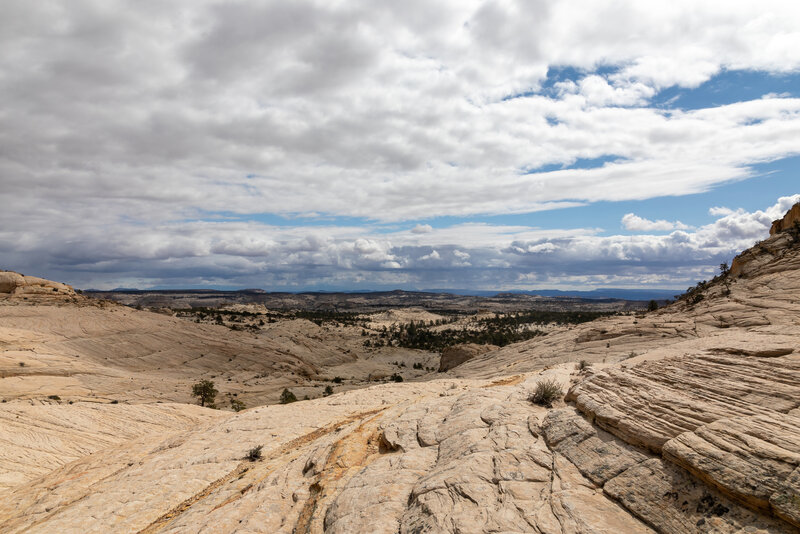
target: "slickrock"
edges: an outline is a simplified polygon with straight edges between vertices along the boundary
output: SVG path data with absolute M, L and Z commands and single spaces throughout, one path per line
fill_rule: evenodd
M 500 348 L 493 345 L 482 345 L 471 343 L 466 343 L 447 347 L 442 350 L 440 359 L 439 372 L 445 372 L 480 355 L 490 351 Z
M 634 447 L 590 425 L 573 408 L 550 411 L 542 425 L 548 446 L 571 461 L 578 470 L 640 519 L 660 532 L 740 532 L 750 527 L 752 532 L 790 532 L 791 528 L 780 521 L 766 517 L 732 501 L 676 466 Z
M 705 353 L 642 362 L 627 368 L 610 368 L 593 374 L 570 390 L 567 397 L 597 425 L 629 443 L 663 454 L 664 459 L 685 469 L 729 497 L 756 511 L 777 516 L 796 526 L 800 525 L 790 503 L 800 501 L 800 493 L 793 476 L 800 463 L 800 418 L 788 414 L 800 406 L 800 355 L 773 356 L 782 352 L 778 338 L 778 349 L 760 344 L 761 351 L 744 347 L 733 338 L 724 346 L 710 349 Z M 751 354 L 767 354 L 762 358 Z
M 59 301 L 32 305 L 20 302 L 0 304 L 0 399 L 41 399 L 57 394 L 65 400 L 113 400 L 135 402 L 173 402 L 192 403 L 191 385 L 201 379 L 213 379 L 223 393 L 234 393 L 249 406 L 278 401 L 281 390 L 302 383 L 302 377 L 314 376 L 321 370 L 354 363 L 357 359 L 346 347 L 323 338 L 324 330 L 309 321 L 297 320 L 286 326 L 278 324 L 258 336 L 210 324 L 197 324 L 168 316 L 90 300 L 77 296 L 78 303 Z
M 115 531 L 170 532 L 236 531 L 241 532 L 554 532 L 647 532 L 651 531 L 601 492 L 565 459 L 549 450 L 544 440 L 528 431 L 529 417 L 542 418 L 547 411 L 524 400 L 531 384 L 480 388 L 469 382 L 438 381 L 417 386 L 379 386 L 306 403 L 266 407 L 232 415 L 224 421 L 159 440 L 137 440 L 99 452 L 54 471 L 36 482 L 7 492 L 0 506 L 0 529 L 4 532 L 107 532 L 110 524 Z M 246 449 L 263 442 L 263 458 L 253 463 L 241 459 Z M 393 399 L 393 405 L 381 404 L 387 398 Z
M 718 533 L 722 532 L 749 533 L 797 533 L 796 529 L 781 521 L 755 512 L 732 501 L 680 468 L 662 459 L 652 458 L 627 470 L 604 485 L 604 492 L 615 499 L 643 521 L 662 533 Z
M 345 355 L 314 351 L 324 346 L 302 338 L 303 356 L 267 349 L 283 344 L 284 333 L 232 347 L 214 339 L 226 331 L 199 325 L 187 330 L 170 317 L 83 306 L 0 306 L 0 387 L 12 400 L 0 413 L 13 426 L 18 415 L 40 428 L 20 435 L 0 466 L 41 460 L 43 471 L 5 469 L 12 474 L 0 498 L 0 532 L 91 532 L 384 533 L 659 533 L 771 534 L 800 532 L 800 279 L 800 243 L 791 230 L 778 233 L 738 257 L 729 275 L 702 286 L 678 302 L 653 313 L 610 317 L 481 354 L 430 381 L 380 385 L 286 405 L 264 406 L 233 414 L 203 416 L 204 409 L 187 412 L 165 405 L 103 407 L 22 405 L 21 396 L 36 404 L 53 385 L 86 397 L 127 379 L 136 388 L 160 379 L 130 399 L 163 398 L 173 389 L 227 361 L 236 372 L 253 373 L 260 364 L 287 384 L 286 372 L 317 368 L 324 371 Z M 569 392 L 549 409 L 527 401 L 542 377 L 557 379 Z M 256 445 L 263 445 L 262 457 L 252 462 L 244 457 Z M 44 440 L 41 450 L 24 452 L 25 444 Z M 88 443 L 93 435 L 100 436 L 97 447 Z M 54 421 L 62 408 L 64 422 Z M 111 357 L 108 346 L 120 347 Z
M 600 487 L 610 479 L 633 466 L 638 464 L 649 458 L 647 454 L 636 449 L 607 433 L 595 428 L 572 409 L 550 411 L 543 424 L 544 436 L 549 447 L 568 458 L 587 478 Z
M 664 458 L 684 468 L 718 488 L 726 494 L 750 507 L 769 511 L 771 497 L 780 491 L 786 493 L 791 488 L 784 483 L 800 465 L 800 418 L 768 412 L 760 415 L 721 419 L 690 432 L 686 432 L 667 442 L 663 448 Z M 800 493 L 793 492 L 794 498 L 800 500 Z
M 784 413 L 800 406 L 800 354 L 770 358 L 710 354 L 704 352 L 696 354 L 654 361 L 645 361 L 631 367 L 615 367 L 596 372 L 568 392 L 567 399 L 572 401 L 600 427 L 613 433 L 628 442 L 660 453 L 665 442 L 683 433 L 720 419 L 742 415 L 758 415 L 766 411 Z
M 6 492 L 0 506 L 0 532 L 98 532 L 130 532 L 230 532 L 421 533 L 546 532 L 550 533 L 745 532 L 792 532 L 787 523 L 758 514 L 722 496 L 685 471 L 595 428 L 571 407 L 549 410 L 529 403 L 526 398 L 540 377 L 533 375 L 514 385 L 445 380 L 418 384 L 387 385 L 352 391 L 319 400 L 249 410 L 187 431 L 156 438 L 146 436 L 102 450 L 53 471 L 38 480 Z M 246 450 L 263 443 L 263 457 L 255 463 L 244 459 Z M 566 381 L 567 368 L 550 375 Z
M 30 276 L 26 276 L 12 271 L 0 271 L 0 298 L 26 298 L 29 296 L 62 297 L 75 295 L 74 289 L 68 285 L 40 278 Z
M 0 404 L 0 492 L 43 475 L 61 466 L 99 450 L 149 434 L 156 435 L 187 430 L 198 424 L 226 417 L 225 413 L 184 404 L 119 405 L 81 402 L 73 405 L 14 403 Z

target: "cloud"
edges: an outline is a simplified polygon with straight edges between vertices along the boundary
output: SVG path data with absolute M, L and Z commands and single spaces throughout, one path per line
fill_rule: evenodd
M 423 261 L 428 260 L 437 260 L 441 259 L 441 258 L 439 254 L 436 250 L 434 250 L 430 253 L 420 257 L 419 260 Z
M 654 231 L 684 230 L 690 228 L 679 221 L 672 222 L 665 220 L 652 221 L 638 216 L 633 213 L 628 213 L 622 217 L 621 222 L 624 228 L 628 230 L 641 232 Z
M 173 220 L 209 212 L 335 215 L 394 221 L 446 216 L 530 212 L 601 200 L 629 200 L 694 193 L 752 174 L 748 166 L 800 153 L 795 140 L 800 134 L 800 100 L 777 96 L 704 110 L 668 113 L 648 103 L 662 86 L 693 87 L 724 69 L 754 69 L 778 74 L 799 69 L 800 9 L 792 2 L 726 5 L 724 10 L 682 1 L 656 7 L 635 2 L 448 2 L 403 4 L 365 3 L 176 1 L 160 8 L 156 21 L 146 3 L 74 1 L 67 11 L 56 2 L 9 1 L 0 43 L 7 52 L 0 60 L 4 129 L 0 132 L 2 196 L 15 199 L 11 220 L 34 210 L 77 213 L 85 219 L 96 218 L 99 203 L 113 214 L 149 221 Z M 539 90 L 554 65 L 577 68 L 571 90 L 556 94 Z M 524 174 L 520 171 L 613 155 L 620 162 L 601 168 Z M 601 29 L 596 20 L 614 20 Z
M 714 216 L 727 216 L 735 212 L 729 208 L 725 207 L 711 207 L 708 211 L 709 215 Z
M 596 228 L 550 229 L 471 223 L 439 228 L 416 222 L 449 217 L 522 214 L 609 201 L 629 201 L 697 193 L 754 175 L 753 166 L 800 154 L 800 99 L 775 91 L 758 99 L 699 109 L 668 109 L 654 103 L 662 88 L 694 88 L 722 72 L 746 70 L 773 76 L 800 70 L 800 7 L 793 1 L 716 4 L 680 0 L 657 6 L 632 0 L 377 2 L 177 0 L 157 7 L 141 2 L 75 0 L 71 2 L 8 0 L 0 24 L 0 117 L 0 252 L 6 265 L 100 285 L 116 276 L 137 283 L 241 283 L 245 285 L 329 283 L 406 283 L 415 278 L 409 267 L 436 247 L 446 279 L 448 265 L 476 283 L 507 282 L 546 258 L 566 258 L 581 239 L 604 246 L 606 261 L 634 261 L 639 251 L 628 241 L 599 242 Z M 281 219 L 368 221 L 359 227 L 293 228 L 244 221 Z M 760 216 L 747 221 L 730 221 L 719 243 L 750 233 L 762 222 Z M 413 229 L 390 233 L 375 230 L 375 224 L 404 222 Z M 581 168 L 580 161 L 610 161 L 596 168 Z M 679 244 L 659 235 L 657 242 L 668 248 Z
M 20 241 L 15 233 L 0 229 L 0 254 L 16 269 L 78 284 L 82 287 L 222 285 L 227 287 L 304 288 L 328 288 L 465 287 L 497 289 L 618 285 L 633 287 L 685 287 L 712 276 L 717 265 L 766 236 L 772 221 L 800 199 L 800 195 L 781 198 L 766 209 L 749 212 L 741 209 L 732 211 L 701 227 L 658 234 L 602 235 L 591 229 L 544 230 L 523 226 L 480 224 L 459 224 L 418 235 L 406 230 L 368 229 L 356 226 L 296 227 L 237 221 L 186 221 L 159 225 L 144 234 L 136 226 L 120 227 L 111 232 L 99 227 L 87 232 L 66 228 L 59 234 L 30 234 Z

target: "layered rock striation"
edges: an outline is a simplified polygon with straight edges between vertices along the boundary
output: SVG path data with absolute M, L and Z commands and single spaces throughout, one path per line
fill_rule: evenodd
M 70 296 L 75 295 L 74 289 L 68 285 L 40 278 L 30 276 L 26 276 L 12 271 L 0 271 L 0 298 L 7 297 L 20 297 L 34 295 L 54 296 L 54 294 L 60 296 Z
M 800 203 L 796 203 L 784 216 L 783 218 L 772 222 L 770 230 L 770 236 L 774 235 L 778 233 L 794 227 L 796 223 L 800 224 Z

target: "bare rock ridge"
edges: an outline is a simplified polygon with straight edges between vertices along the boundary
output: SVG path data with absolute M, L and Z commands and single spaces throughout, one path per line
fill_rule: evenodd
M 43 295 L 50 296 L 54 293 L 60 295 L 75 295 L 74 289 L 68 285 L 44 279 L 30 276 L 26 276 L 12 271 L 0 271 L 0 298 L 5 297 L 19 297 L 31 295 Z
M 800 532 L 800 241 L 790 227 L 741 254 L 731 272 L 693 290 L 674 304 L 648 314 L 616 316 L 555 330 L 542 337 L 479 354 L 432 380 L 378 385 L 302 402 L 224 413 L 181 404 L 102 405 L 102 417 L 88 404 L 45 406 L 16 398 L 0 406 L 1 420 L 17 426 L 17 437 L 1 434 L 0 473 L 10 473 L 0 491 L 0 532 L 90 532 L 385 533 L 390 534 L 459 533 L 796 533 Z M 0 306 L 0 356 L 41 342 L 27 337 L 23 322 L 9 326 Z M 528 397 L 542 379 L 554 379 L 568 392 L 550 408 L 531 403 Z M 128 378 L 144 373 L 160 359 L 138 359 Z M 50 305 L 24 307 L 28 322 L 48 313 Z M 154 321 L 172 318 L 134 313 L 126 321 Z M 43 466 L 33 477 L 25 474 L 31 456 Z M 75 351 L 110 349 L 95 339 Z M 247 460 L 247 450 L 262 444 L 261 459 Z M 93 308 L 94 323 L 113 308 Z M 19 446 L 26 439 L 33 450 L 27 458 Z M 69 456 L 67 463 L 56 460 L 59 449 Z M 93 436 L 103 436 L 97 447 L 89 444 Z M 130 433 L 119 429 L 130 420 Z
M 770 236 L 775 235 L 775 234 L 786 230 L 793 227 L 796 223 L 800 223 L 800 203 L 796 203 L 785 215 L 782 219 L 773 221 L 770 231 Z

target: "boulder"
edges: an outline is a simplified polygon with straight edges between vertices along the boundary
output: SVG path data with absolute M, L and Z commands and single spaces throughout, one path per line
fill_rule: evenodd
M 56 294 L 62 295 L 67 294 L 71 295 L 74 294 L 74 289 L 68 285 L 36 277 L 26 276 L 10 271 L 0 271 L 0 294 L 22 295 L 37 294 L 45 295 Z
M 471 343 L 467 343 L 444 348 L 441 353 L 439 372 L 445 372 L 457 366 L 478 356 L 496 349 L 500 347 L 492 345 L 482 345 Z
M 0 293 L 12 293 L 18 287 L 24 285 L 24 276 L 21 275 L 15 272 L 7 271 L 2 271 L 0 274 Z

